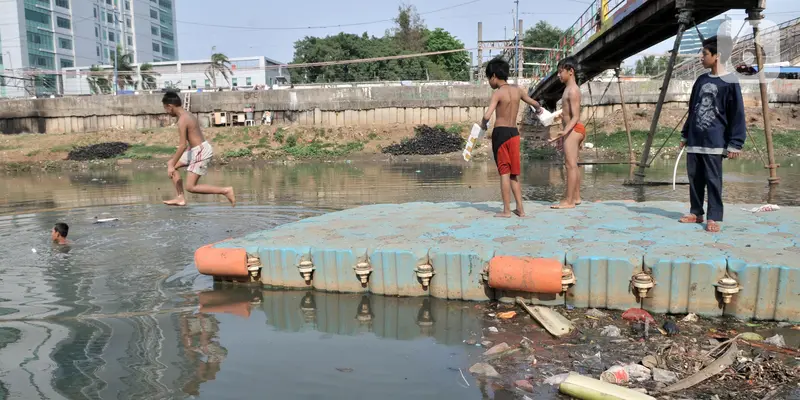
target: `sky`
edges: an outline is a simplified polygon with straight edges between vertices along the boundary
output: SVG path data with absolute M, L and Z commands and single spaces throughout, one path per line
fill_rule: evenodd
M 500 40 L 513 37 L 515 2 L 511 0 L 350 0 L 343 2 L 324 0 L 299 0 L 275 3 L 262 0 L 235 0 L 230 3 L 221 3 L 217 0 L 176 0 L 179 55 L 181 59 L 208 59 L 213 47 L 230 57 L 263 56 L 285 63 L 292 62 L 294 42 L 306 36 L 324 37 L 342 32 L 380 36 L 393 26 L 392 18 L 396 17 L 399 6 L 403 3 L 415 5 L 429 29 L 440 27 L 452 33 L 469 48 L 477 47 L 477 22 L 483 22 L 483 40 Z M 570 27 L 589 6 L 590 0 L 519 0 L 520 17 L 526 30 L 541 19 L 562 28 Z M 776 23 L 800 17 L 800 0 L 767 0 L 766 18 Z M 664 53 L 673 47 L 671 39 L 649 49 L 646 53 Z M 736 10 L 727 14 L 735 20 L 745 18 L 744 10 Z M 748 33 L 749 27 L 745 27 L 743 35 Z

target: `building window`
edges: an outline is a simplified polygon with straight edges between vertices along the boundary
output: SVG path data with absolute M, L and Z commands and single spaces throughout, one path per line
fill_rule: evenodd
M 95 19 L 99 18 L 98 17 L 98 9 L 95 7 L 93 10 L 93 14 Z
M 57 17 L 56 23 L 59 28 L 67 29 L 71 29 L 71 22 L 69 19 L 61 17 Z
M 108 32 L 108 40 L 111 42 L 116 42 L 115 37 L 115 33 L 113 32 Z
M 25 11 L 25 18 L 29 21 L 46 25 L 50 25 L 51 20 L 49 15 L 41 12 L 30 10 L 26 8 Z
M 150 13 L 151 18 L 156 19 L 158 19 L 158 11 L 151 8 Z
M 98 38 L 99 38 L 99 27 L 95 26 L 95 37 Z
M 159 44 L 154 42 L 153 44 L 152 42 L 152 50 L 155 52 L 160 52 L 161 50 L 161 48 Z
M 174 49 L 165 45 L 162 45 L 161 47 L 162 53 L 166 56 L 174 56 L 175 54 Z
M 165 9 L 171 10 L 172 6 L 172 1 L 170 0 L 159 0 L 159 5 Z
M 101 54 L 100 46 L 96 46 L 96 52 L 98 58 L 99 56 L 100 58 Z
M 73 60 L 67 59 L 61 59 L 60 62 L 61 68 L 70 68 L 74 67 L 74 63 Z
M 252 86 L 252 78 L 250 77 L 246 77 L 246 85 L 248 86 Z
M 151 26 L 151 34 L 154 36 L 159 36 L 159 28 L 155 26 Z
M 209 89 L 211 86 L 211 81 L 209 79 L 205 79 L 204 83 L 204 87 L 207 89 Z
M 232 78 L 232 85 L 233 87 L 237 87 L 238 85 L 238 79 L 236 78 Z
M 127 28 L 131 28 L 132 26 L 131 20 L 130 18 L 126 18 L 126 24 Z
M 63 38 L 58 38 L 59 46 L 61 49 L 72 50 L 73 48 L 72 40 L 71 39 Z
M 108 39 L 107 31 L 104 29 L 102 33 L 103 37 L 103 39 L 104 41 Z
M 133 46 L 133 40 L 132 36 L 128 36 L 127 38 L 127 42 L 128 46 Z
M 172 41 L 174 40 L 174 37 L 171 32 L 170 32 L 163 30 L 162 29 L 161 35 L 162 39 Z
M 56 7 L 57 6 L 64 8 L 69 9 L 69 0 L 55 0 Z
M 112 0 L 106 0 L 106 4 L 111 5 L 112 5 Z
M 114 23 L 114 15 L 110 12 L 109 11 L 106 15 L 108 24 L 109 23 Z
M 131 8 L 131 4 L 129 0 L 126 0 L 125 3 L 125 10 L 130 10 Z
M 195 89 L 197 88 L 197 84 L 196 80 L 191 80 L 191 89 Z

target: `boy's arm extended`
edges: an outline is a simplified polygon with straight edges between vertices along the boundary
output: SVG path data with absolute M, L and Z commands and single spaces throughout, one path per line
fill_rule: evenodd
M 170 177 L 171 177 L 180 158 L 185 151 L 187 147 L 188 135 L 188 128 L 185 120 L 181 118 L 178 122 L 179 141 L 179 145 L 175 153 L 168 162 L 168 173 Z
M 537 113 L 541 113 L 541 104 L 529 97 L 527 90 L 521 87 L 519 87 L 520 92 L 521 100 L 530 105 L 534 107 Z
M 698 85 L 696 81 L 692 89 L 689 102 L 689 110 L 682 131 L 680 143 L 680 147 L 683 148 L 686 144 L 688 140 L 688 133 L 691 121 L 694 121 L 694 115 L 695 101 L 697 89 Z
M 492 96 L 489 106 L 481 122 L 481 128 L 485 130 L 489 128 L 487 125 L 491 117 L 494 113 L 499 102 L 499 95 L 496 91 Z
M 732 85 L 732 92 L 729 97 L 727 113 L 728 118 L 728 128 L 726 132 L 726 148 L 729 158 L 737 158 L 743 147 L 746 137 L 746 123 L 740 85 L 737 83 Z

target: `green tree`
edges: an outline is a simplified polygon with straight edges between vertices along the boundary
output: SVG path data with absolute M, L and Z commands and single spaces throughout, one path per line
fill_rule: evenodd
M 306 37 L 296 42 L 293 63 L 302 64 L 385 57 L 426 52 L 460 49 L 464 48 L 463 43 L 446 31 L 439 29 L 430 32 L 425 26 L 413 6 L 404 5 L 399 8 L 394 28 L 386 31 L 383 37 L 370 36 L 366 33 L 359 35 L 344 33 L 323 38 L 315 37 Z M 310 66 L 303 68 L 292 68 L 291 73 L 293 82 L 348 82 L 374 80 L 469 79 L 469 57 L 465 51 L 434 56 L 337 65 Z
M 228 84 L 230 84 L 230 77 L 233 73 L 230 61 L 226 55 L 221 53 L 214 53 L 211 57 L 210 63 L 205 72 L 205 74 L 212 82 L 213 89 L 217 87 L 217 74 L 221 75 Z
M 564 36 L 565 31 L 545 21 L 539 21 L 535 26 L 525 31 L 523 38 L 523 46 L 528 47 L 551 48 L 556 48 L 560 40 Z M 543 63 L 547 61 L 548 57 L 548 52 L 544 51 L 524 50 L 524 61 L 534 63 Z M 525 71 L 531 71 L 533 67 L 525 67 Z
M 465 50 L 459 52 L 436 55 L 428 57 L 429 64 L 432 64 L 429 70 L 441 71 L 442 76 L 431 76 L 431 79 L 462 80 L 469 80 L 470 61 L 469 56 Z M 451 50 L 464 49 L 464 44 L 448 32 L 440 28 L 437 28 L 426 35 L 425 52 L 434 52 Z
M 422 19 L 418 13 L 415 6 L 403 4 L 398 9 L 398 16 L 394 19 L 396 26 L 393 30 L 395 40 L 401 49 L 417 52 L 421 51 L 425 48 L 427 32 L 427 29 Z
M 636 62 L 635 71 L 637 75 L 643 75 L 652 76 L 666 71 L 669 60 L 669 56 L 663 56 L 659 57 L 653 56 L 645 56 Z
M 133 54 L 124 52 L 121 45 L 119 43 L 114 54 L 116 61 L 117 78 L 116 82 L 118 90 L 123 90 L 130 87 L 135 87 L 136 83 L 134 77 L 135 73 L 135 69 L 133 65 Z M 109 75 L 109 79 L 112 83 L 114 80 L 113 69 Z

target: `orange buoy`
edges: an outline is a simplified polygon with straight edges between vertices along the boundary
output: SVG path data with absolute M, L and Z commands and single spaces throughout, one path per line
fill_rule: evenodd
M 520 291 L 532 293 L 562 293 L 562 264 L 558 261 L 553 259 L 507 256 L 496 256 L 489 262 L 488 283 L 491 288 L 512 291 Z
M 195 262 L 198 272 L 205 275 L 209 275 L 217 277 L 248 277 L 249 273 L 247 267 L 247 254 L 244 248 L 214 248 L 211 244 L 200 248 L 195 253 Z

